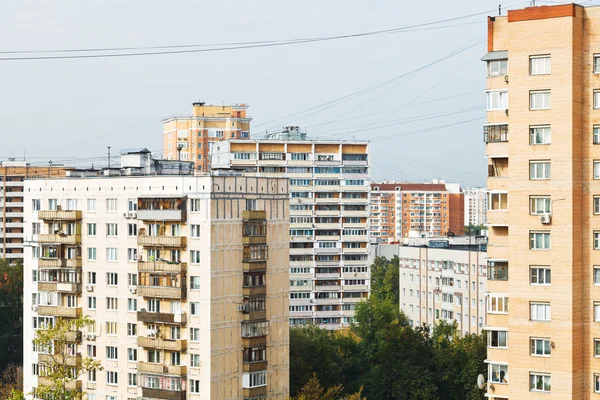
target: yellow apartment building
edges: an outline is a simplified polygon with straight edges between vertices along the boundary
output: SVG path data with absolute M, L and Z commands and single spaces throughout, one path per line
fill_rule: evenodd
M 210 148 L 213 142 L 232 139 L 248 139 L 250 134 L 250 125 L 251 119 L 247 115 L 248 104 L 232 105 L 207 105 L 203 102 L 194 102 L 192 110 L 192 115 L 180 117 L 172 117 L 163 121 L 164 158 L 171 160 L 193 161 L 198 170 L 206 172 L 210 170 Z
M 488 353 L 487 397 L 495 399 L 600 399 L 600 8 L 568 5 L 533 7 L 511 11 L 506 16 L 488 18 L 488 53 L 483 59 L 487 64 L 487 123 L 484 128 L 488 166 L 488 222 L 489 226 L 487 315 Z

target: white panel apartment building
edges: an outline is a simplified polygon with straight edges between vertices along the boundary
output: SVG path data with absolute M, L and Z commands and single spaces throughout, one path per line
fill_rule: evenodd
M 487 225 L 487 219 L 488 197 L 488 192 L 486 188 L 468 188 L 464 190 L 464 201 L 465 213 L 464 217 L 465 225 Z
M 269 135 L 266 140 L 233 140 L 216 143 L 213 147 L 211 161 L 212 168 L 236 168 L 263 176 L 289 177 L 290 186 L 290 325 L 313 323 L 326 329 L 336 329 L 347 325 L 352 320 L 356 303 L 366 298 L 369 291 L 369 229 L 368 225 L 369 207 L 369 144 L 364 141 L 311 141 L 296 127 L 288 127 L 282 133 Z
M 88 400 L 141 399 L 288 399 L 288 296 L 289 218 L 288 181 L 283 179 L 230 176 L 162 176 L 158 175 L 26 180 L 25 185 L 25 235 L 31 241 L 25 249 L 24 328 L 24 391 L 29 394 L 37 386 L 48 382 L 41 371 L 49 356 L 31 350 L 34 331 L 54 322 L 57 317 L 70 318 L 85 314 L 95 320 L 95 325 L 84 332 L 72 356 L 92 356 L 101 360 L 104 370 L 78 378 L 74 385 L 87 393 Z
M 389 258 L 397 255 L 400 260 L 400 308 L 407 316 L 414 327 L 424 324 L 434 326 L 441 320 L 458 321 L 459 331 L 465 334 L 480 333 L 486 322 L 485 300 L 487 264 L 486 253 L 480 250 L 479 245 L 456 246 L 451 245 L 447 248 L 434 248 L 434 243 L 448 243 L 443 240 L 431 240 L 429 246 L 378 245 L 377 255 Z

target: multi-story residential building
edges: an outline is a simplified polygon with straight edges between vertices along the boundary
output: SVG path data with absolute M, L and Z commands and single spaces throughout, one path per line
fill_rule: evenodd
M 266 140 L 231 140 L 213 145 L 212 168 L 236 168 L 262 176 L 275 176 L 288 178 L 290 182 L 290 294 L 290 325 L 313 323 L 329 330 L 346 326 L 353 319 L 355 304 L 368 296 L 370 279 L 368 257 L 369 230 L 368 226 L 369 204 L 369 144 L 365 141 L 338 141 L 310 140 L 296 127 L 288 127 L 282 132 L 269 135 Z
M 163 153 L 165 159 L 176 160 L 188 160 L 194 162 L 198 170 L 206 172 L 210 170 L 210 148 L 215 141 L 234 139 L 248 139 L 250 135 L 250 126 L 251 118 L 247 116 L 248 104 L 230 105 L 207 105 L 203 102 L 194 102 L 191 116 L 173 117 L 163 120 L 163 138 L 164 146 Z
M 487 311 L 488 315 L 488 396 L 498 399 L 596 399 L 600 392 L 600 201 L 600 8 L 568 5 L 533 7 L 508 11 L 508 16 L 488 18 L 488 53 L 483 59 L 487 64 L 487 124 L 484 129 L 488 162 L 488 186 L 490 193 L 488 220 L 490 231 Z
M 434 237 L 448 235 L 461 235 L 464 230 L 464 197 L 459 184 L 451 184 L 440 181 L 436 181 L 429 183 L 405 183 L 393 182 L 371 183 L 370 218 L 371 238 L 376 242 L 397 241 L 401 238 L 423 236 Z
M 23 213 L 24 201 L 23 184 L 24 179 L 32 177 L 58 177 L 65 176 L 65 168 L 53 166 L 44 167 L 36 166 L 32 166 L 24 161 L 15 161 L 15 159 L 8 159 L 10 160 L 0 162 L 0 210 L 1 214 L 0 235 L 0 258 L 4 258 L 13 263 L 23 259 L 24 236 L 23 231 L 25 222 Z
M 485 305 L 487 258 L 485 251 L 485 243 L 478 243 L 473 239 L 471 244 L 452 244 L 448 240 L 434 239 L 424 245 L 374 244 L 374 256 L 382 256 L 390 259 L 395 256 L 399 257 L 400 293 L 400 308 L 407 316 L 412 326 L 419 326 L 424 324 L 434 327 L 442 320 L 449 322 L 457 321 L 459 332 L 466 334 L 480 333 L 485 325 Z
M 466 188 L 464 191 L 464 219 L 465 225 L 471 225 L 478 226 L 487 224 L 488 193 L 487 188 Z
M 34 179 L 25 181 L 25 219 L 35 222 L 26 225 L 25 233 L 32 246 L 25 249 L 24 328 L 24 348 L 31 350 L 34 331 L 54 323 L 57 318 L 74 318 L 85 314 L 95 320 L 71 351 L 74 357 L 88 356 L 99 359 L 104 369 L 79 377 L 72 385 L 85 391 L 88 399 L 285 399 L 289 398 L 288 343 L 288 310 L 289 206 L 287 179 L 237 176 L 163 175 L 180 171 L 194 172 L 193 164 L 149 159 L 148 153 L 141 151 L 122 155 L 122 172 L 117 176 L 71 177 L 64 179 Z M 42 373 L 50 357 L 41 351 L 24 351 L 24 391 L 29 394 L 40 384 L 49 383 Z

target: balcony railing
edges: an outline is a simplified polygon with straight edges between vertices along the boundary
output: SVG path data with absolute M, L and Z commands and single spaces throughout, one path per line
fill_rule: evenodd
M 167 400 L 185 400 L 187 399 L 186 395 L 186 391 L 179 390 L 175 390 L 171 391 L 172 390 L 154 389 L 150 388 L 142 387 L 142 397 L 147 398 Z
M 181 210 L 137 210 L 137 217 L 139 220 L 152 221 L 183 221 L 185 218 L 185 211 Z
M 82 313 L 82 309 L 80 307 L 76 308 L 67 307 L 61 306 L 51 306 L 39 305 L 37 311 L 38 315 L 49 316 L 53 316 L 71 318 L 75 318 L 80 317 Z
M 81 244 L 81 235 L 79 234 L 74 235 L 58 234 L 38 234 L 38 243 L 42 243 L 70 244 L 73 245 Z
M 502 125 L 490 125 L 484 126 L 484 142 L 487 143 L 508 142 L 508 124 Z
M 82 220 L 82 211 L 78 210 L 42 210 L 38 212 L 38 219 L 45 220 Z
M 81 268 L 82 264 L 81 257 L 71 258 L 73 259 L 57 258 L 46 258 L 38 258 L 38 267 L 43 268 Z
M 187 263 L 178 263 L 158 260 L 156 261 L 138 261 L 138 272 L 164 272 L 179 273 L 183 272 L 187 270 Z
M 138 372 L 154 373 L 159 374 L 181 375 L 185 375 L 187 372 L 187 367 L 185 366 L 166 365 L 161 363 L 138 362 L 137 367 Z
M 255 211 L 245 210 L 247 211 L 242 211 L 242 216 L 243 220 L 265 220 L 266 218 L 266 211 Z
M 137 311 L 137 320 L 142 322 L 151 323 L 162 323 L 181 324 L 185 324 L 187 321 L 187 315 L 184 313 L 180 313 L 176 314 L 172 313 L 161 313 L 142 311 Z
M 186 237 L 178 236 L 157 236 L 140 235 L 138 238 L 138 245 L 145 246 L 153 246 L 176 247 L 184 247 L 186 244 Z
M 74 380 L 67 383 L 66 384 L 65 388 L 69 390 L 74 390 L 81 391 L 82 387 L 82 381 L 80 380 Z M 38 376 L 38 385 L 40 386 L 44 386 L 46 387 L 54 385 L 53 381 L 50 378 L 42 376 Z
M 63 359 L 62 356 L 57 354 L 53 355 L 40 353 L 38 356 L 38 362 L 48 364 L 55 362 L 59 364 L 63 364 Z M 67 356 L 64 363 L 69 366 L 76 366 L 81 364 L 81 354 L 78 354 L 74 356 Z
M 185 288 L 179 287 L 157 286 L 138 286 L 138 295 L 145 297 L 159 297 L 174 299 L 181 299 L 185 298 Z
M 74 283 L 66 282 L 62 283 L 56 282 L 38 282 L 38 291 L 43 292 L 60 292 L 73 293 L 77 293 L 81 292 L 81 283 Z
M 142 336 L 138 336 L 138 346 L 146 348 L 158 349 L 162 349 L 172 351 L 187 351 L 187 340 L 170 340 L 158 338 L 153 338 Z

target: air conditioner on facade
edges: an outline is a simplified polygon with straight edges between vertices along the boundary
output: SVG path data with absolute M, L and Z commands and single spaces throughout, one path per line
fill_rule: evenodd
M 137 213 L 135 212 L 131 212 L 130 214 L 130 218 L 135 219 L 137 219 Z
M 127 219 L 129 218 L 129 213 L 123 213 L 123 217 Z
M 96 339 L 96 334 L 94 333 L 88 333 L 87 335 L 86 333 L 86 337 L 85 335 L 86 340 L 91 341 L 95 341 Z
M 130 289 L 129 287 L 129 292 L 132 294 L 136 294 L 137 292 L 137 288 L 133 287 L 131 287 Z
M 37 312 L 38 307 L 34 305 L 34 306 L 31 307 L 31 310 L 35 312 Z
M 238 311 L 241 312 L 246 312 L 247 308 L 246 305 L 242 304 L 243 305 L 238 305 Z
M 551 214 L 542 214 L 540 217 L 540 222 L 543 224 L 550 224 L 551 222 L 551 218 L 552 218 Z
M 89 292 L 93 292 L 94 290 L 94 286 L 92 285 L 88 285 L 87 284 L 86 289 Z

